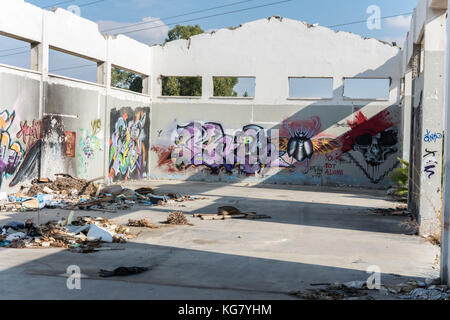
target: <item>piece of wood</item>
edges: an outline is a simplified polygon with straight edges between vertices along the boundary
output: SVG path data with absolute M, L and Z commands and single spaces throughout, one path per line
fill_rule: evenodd
M 254 214 L 256 215 L 246 215 L 245 218 L 248 219 L 271 219 L 272 217 L 265 215 L 258 215 Z
M 201 218 L 203 220 L 223 220 L 224 218 L 224 216 L 222 215 L 215 214 L 213 215 L 202 215 Z

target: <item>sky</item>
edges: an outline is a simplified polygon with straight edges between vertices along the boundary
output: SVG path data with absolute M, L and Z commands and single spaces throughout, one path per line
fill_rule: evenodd
M 416 0 L 293 0 L 269 6 L 207 18 L 203 17 L 252 7 L 277 2 L 282 0 L 125 0 L 28 0 L 32 4 L 48 9 L 52 5 L 59 3 L 58 7 L 78 12 L 81 16 L 98 23 L 101 31 L 111 29 L 108 33 L 118 33 L 152 27 L 154 28 L 127 34 L 127 35 L 150 45 L 163 43 L 167 35 L 168 30 L 176 24 L 198 24 L 206 31 L 228 27 L 275 15 L 292 19 L 301 20 L 313 24 L 317 23 L 322 26 L 332 26 L 363 20 L 363 23 L 334 27 L 332 29 L 352 32 L 364 36 L 391 42 L 396 41 L 401 47 L 409 27 L 410 14 L 418 4 Z M 91 63 L 57 52 L 51 52 L 50 61 L 50 70 L 57 74 L 95 82 L 95 64 Z M 0 63 L 8 64 L 29 69 L 29 55 L 24 48 L 25 43 L 0 36 Z M 367 9 L 374 5 L 379 6 L 381 17 L 403 14 L 396 17 L 382 20 L 380 28 L 370 30 L 365 22 L 372 13 L 367 13 Z M 238 2 L 242 3 L 230 6 L 199 13 L 172 18 L 174 16 Z M 137 26 L 125 28 L 125 26 L 146 21 L 150 22 Z M 61 70 L 69 66 L 79 66 L 79 68 Z M 73 5 L 79 5 L 79 10 Z

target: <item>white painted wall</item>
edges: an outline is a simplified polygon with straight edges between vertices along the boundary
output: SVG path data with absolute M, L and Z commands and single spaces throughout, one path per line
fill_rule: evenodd
M 224 29 L 195 36 L 188 40 L 180 40 L 153 47 L 152 101 L 167 102 L 179 101 L 180 98 L 161 97 L 161 88 L 160 75 L 173 76 L 203 76 L 203 95 L 200 100 L 213 103 L 262 104 L 308 104 L 312 102 L 287 99 L 289 95 L 288 78 L 293 76 L 304 77 L 334 77 L 334 99 L 320 101 L 324 104 L 353 104 L 358 102 L 343 99 L 343 77 L 392 77 L 390 99 L 383 104 L 398 103 L 399 93 L 399 83 L 401 75 L 401 62 L 400 49 L 373 39 L 365 39 L 358 35 L 346 32 L 337 32 L 324 27 L 313 27 L 303 22 L 289 19 L 268 18 L 246 23 L 235 29 Z M 213 94 L 212 76 L 256 76 L 256 85 L 255 98 L 250 100 L 211 98 Z M 184 99 L 186 103 L 197 103 L 199 99 Z
M 145 75 L 151 75 L 151 47 L 125 36 L 112 37 L 109 44 L 106 36 L 100 33 L 98 25 L 94 22 L 78 16 L 66 10 L 59 8 L 54 11 L 45 10 L 21 0 L 2 0 L 0 4 L 0 33 L 31 42 L 43 43 L 47 46 L 99 62 L 109 61 L 113 65 Z

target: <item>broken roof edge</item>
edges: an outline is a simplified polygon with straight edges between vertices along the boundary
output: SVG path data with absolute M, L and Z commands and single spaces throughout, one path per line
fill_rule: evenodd
M 155 44 L 150 47 L 159 47 L 163 48 L 167 46 L 178 45 L 184 41 L 189 49 L 191 41 L 203 37 L 208 36 L 212 36 L 218 33 L 225 31 L 235 31 L 240 29 L 244 27 L 251 26 L 259 23 L 266 22 L 277 21 L 281 23 L 300 23 L 307 27 L 307 29 L 316 28 L 332 32 L 335 34 L 342 33 L 347 34 L 350 36 L 356 37 L 362 40 L 373 40 L 377 41 L 383 45 L 389 46 L 398 49 L 400 52 L 401 48 L 398 44 L 374 38 L 365 37 L 361 35 L 352 32 L 339 30 L 335 30 L 317 23 L 312 24 L 305 21 L 282 17 L 278 15 L 274 15 L 272 16 L 251 21 L 240 24 L 237 26 L 233 26 L 221 28 L 203 32 L 203 33 L 192 36 L 188 39 L 181 39 L 169 41 L 161 44 Z

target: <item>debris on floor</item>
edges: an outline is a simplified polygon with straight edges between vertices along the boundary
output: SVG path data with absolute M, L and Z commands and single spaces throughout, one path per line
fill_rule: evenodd
M 216 214 L 205 214 L 197 213 L 192 216 L 194 217 L 198 217 L 204 220 L 223 220 L 236 218 L 247 219 L 268 219 L 272 217 L 265 215 L 256 214 L 256 212 L 242 212 L 238 209 L 232 206 L 224 206 L 217 209 L 218 213 Z
M 409 212 L 407 210 L 407 206 L 398 206 L 395 208 L 381 208 L 371 209 L 369 210 L 375 214 L 383 216 L 408 216 L 409 214 Z
M 439 285 L 439 279 L 427 279 L 424 281 L 410 280 L 406 282 L 395 285 L 383 285 L 378 289 L 368 289 L 366 281 L 353 281 L 341 284 L 337 283 L 331 284 L 327 283 L 311 284 L 311 286 L 325 286 L 324 288 L 308 289 L 301 291 L 294 291 L 289 294 L 305 300 L 337 300 L 376 299 L 368 293 L 380 293 L 381 297 L 395 299 L 426 300 L 450 300 L 450 288 L 446 285 Z
M 139 274 L 144 272 L 150 270 L 149 268 L 145 267 L 119 267 L 111 271 L 101 269 L 99 272 L 99 276 L 102 277 L 126 276 L 130 275 Z
M 128 222 L 128 226 L 137 227 L 139 227 L 150 228 L 155 229 L 160 227 L 156 225 L 144 218 L 144 219 L 137 220 L 129 219 Z
M 363 299 L 361 298 L 369 299 L 373 299 L 368 294 L 368 290 L 364 282 L 364 286 L 355 286 L 343 284 L 336 283 L 332 284 L 328 284 L 325 288 L 311 289 L 307 289 L 303 291 L 295 291 L 288 294 L 295 296 L 300 299 L 307 300 L 344 300 Z
M 100 178 L 89 181 L 82 179 L 75 178 L 67 174 L 57 174 L 55 181 L 45 178 L 36 179 L 28 186 L 22 186 L 20 191 L 14 194 L 8 195 L 5 193 L 0 193 L 0 211 L 34 211 L 45 208 L 57 208 L 71 210 L 77 209 L 98 211 L 103 212 L 115 212 L 118 210 L 126 210 L 136 205 L 147 206 L 172 204 L 176 202 L 192 201 L 202 199 L 188 195 L 176 194 L 170 193 L 167 195 L 158 195 L 149 187 L 140 188 L 135 190 L 124 188 L 119 185 L 111 185 L 103 187 L 94 181 L 104 178 Z
M 185 216 L 182 212 L 178 211 L 174 212 L 173 212 L 168 216 L 166 221 L 165 222 L 166 224 L 177 225 L 193 225 L 191 224 L 190 224 Z
M 50 221 L 39 226 L 35 226 L 32 219 L 28 219 L 25 223 L 17 222 L 11 222 L 1 227 L 0 246 L 10 248 L 44 248 L 48 247 L 67 248 L 81 253 L 94 252 L 100 247 L 102 242 L 113 243 L 123 243 L 137 236 L 129 232 L 129 229 L 123 226 L 118 226 L 113 222 L 104 218 L 87 216 L 74 218 L 72 211 L 66 219 L 62 219 L 58 221 Z

